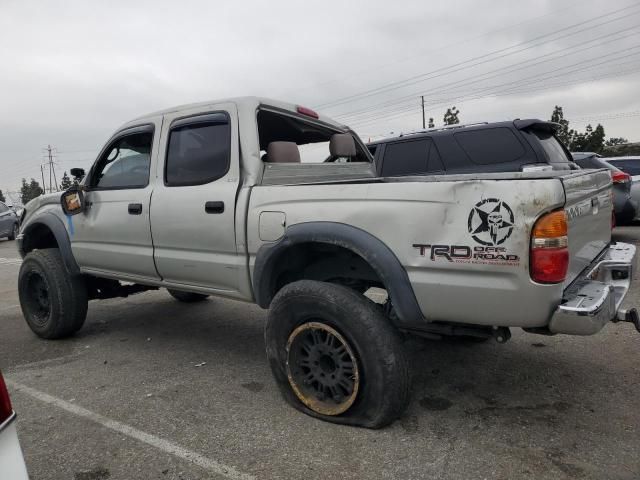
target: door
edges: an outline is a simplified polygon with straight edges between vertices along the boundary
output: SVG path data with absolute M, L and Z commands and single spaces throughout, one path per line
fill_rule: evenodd
M 13 227 L 14 221 L 14 217 L 11 211 L 5 204 L 0 202 L 0 238 L 8 236 L 11 231 Z
M 182 112 L 178 115 L 166 115 L 164 119 L 160 154 L 158 158 L 157 181 L 151 204 L 151 229 L 154 242 L 156 267 L 163 280 L 175 284 L 191 285 L 215 290 L 232 295 L 239 290 L 239 278 L 246 266 L 237 253 L 235 229 L 235 203 L 240 177 L 237 111 L 235 105 L 227 103 L 213 106 L 207 111 Z
M 90 172 L 85 184 L 88 190 L 85 194 L 86 211 L 70 218 L 73 227 L 70 231 L 73 254 L 83 271 L 116 274 L 120 277 L 130 276 L 136 279 L 158 279 L 153 259 L 153 248 L 149 220 L 149 206 L 153 183 L 149 179 L 157 144 L 153 138 L 160 135 L 161 117 L 157 117 L 157 121 L 123 130 L 115 135 L 102 152 Z

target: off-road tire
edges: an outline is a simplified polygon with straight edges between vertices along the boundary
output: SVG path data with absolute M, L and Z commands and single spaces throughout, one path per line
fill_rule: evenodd
M 8 240 L 12 241 L 16 239 L 18 232 L 19 228 L 17 222 L 12 228 L 12 229 L 8 236 Z
M 50 339 L 58 339 L 70 336 L 77 332 L 83 325 L 86 318 L 88 303 L 86 284 L 80 275 L 71 275 L 66 269 L 59 250 L 55 248 L 32 251 L 26 255 L 20 269 L 18 283 L 18 288 L 20 303 L 25 320 L 33 332 L 41 338 Z M 40 301 L 36 291 L 41 292 Z M 42 306 L 46 303 L 48 307 Z
M 167 289 L 168 292 L 172 297 L 181 302 L 188 303 L 193 303 L 202 301 L 208 298 L 208 295 L 189 292 L 179 291 L 180 290 Z
M 303 280 L 292 283 L 282 288 L 272 301 L 265 330 L 266 353 L 275 379 L 286 401 L 297 409 L 309 415 L 330 422 L 370 428 L 380 428 L 392 422 L 402 414 L 410 400 L 410 375 L 399 332 L 376 304 L 361 294 L 342 286 L 323 282 Z M 292 386 L 289 375 L 297 367 L 288 365 L 289 356 L 288 347 L 295 332 L 305 328 L 308 324 L 323 325 L 337 332 L 339 337 L 346 340 L 356 360 L 359 383 L 355 399 L 344 412 L 329 414 L 320 413 L 303 402 Z

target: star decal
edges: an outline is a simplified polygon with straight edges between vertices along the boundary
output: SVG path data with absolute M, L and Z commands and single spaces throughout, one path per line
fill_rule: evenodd
M 486 245 L 499 245 L 510 236 L 511 230 L 513 226 L 513 215 L 511 210 L 508 205 L 501 201 L 496 199 L 489 199 L 475 206 L 471 213 L 469 221 L 469 230 L 475 240 Z M 489 202 L 495 202 L 495 206 L 490 211 L 486 211 L 480 208 Z M 472 218 L 477 215 L 480 222 L 474 229 L 472 226 Z M 482 240 L 482 237 L 487 238 L 487 235 L 491 241 Z M 507 233 L 503 230 L 508 228 Z

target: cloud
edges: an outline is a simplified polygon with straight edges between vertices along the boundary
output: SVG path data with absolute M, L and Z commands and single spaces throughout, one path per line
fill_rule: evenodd
M 335 116 L 390 101 L 389 108 L 345 117 L 363 136 L 417 128 L 421 125 L 418 95 L 427 94 L 428 115 L 440 120 L 448 102 L 459 106 L 463 121 L 536 116 L 547 118 L 555 104 L 562 104 L 570 117 L 640 109 L 640 100 L 635 92 L 639 74 L 615 75 L 618 70 L 640 68 L 640 55 L 613 61 L 589 70 L 589 63 L 604 61 L 639 44 L 638 31 L 623 35 L 622 30 L 637 25 L 640 8 L 607 17 L 609 13 L 633 4 L 620 0 L 606 3 L 590 0 L 560 4 L 550 1 L 518 2 L 495 0 L 491 3 L 468 0 L 434 1 L 328 1 L 320 2 L 278 1 L 211 2 L 202 0 L 183 2 L 149 1 L 88 2 L 75 0 L 43 2 L 5 0 L 0 6 L 1 117 L 0 126 L 0 189 L 16 190 L 22 177 L 39 177 L 43 146 L 50 144 L 57 148 L 60 174 L 74 165 L 87 166 L 113 130 L 124 122 L 148 112 L 173 105 L 238 95 L 263 95 L 314 106 L 438 70 L 442 75 L 338 106 L 321 109 Z M 552 41 L 499 58 L 453 72 L 446 67 L 514 45 L 548 34 L 581 22 L 585 22 L 581 33 Z M 637 138 L 639 117 L 603 121 L 609 135 Z M 546 54 L 550 60 L 509 73 L 510 69 Z M 532 82 L 536 74 L 558 72 L 557 78 Z M 576 85 L 579 80 L 588 78 L 591 73 L 610 77 Z M 507 95 L 496 85 L 510 82 L 514 92 Z M 563 74 L 565 65 L 580 62 L 576 72 Z M 474 92 L 484 88 L 486 95 L 474 99 Z M 553 60 L 562 48 L 570 55 Z M 493 78 L 484 78 L 502 67 Z M 570 53 L 587 45 L 582 53 Z M 602 41 L 587 43 L 602 35 Z

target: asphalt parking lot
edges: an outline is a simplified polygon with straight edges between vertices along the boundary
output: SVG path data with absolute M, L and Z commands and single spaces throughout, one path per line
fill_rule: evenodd
M 406 343 L 415 372 L 413 402 L 404 416 L 390 427 L 376 431 L 327 424 L 304 415 L 287 406 L 278 394 L 263 352 L 264 311 L 251 305 L 215 299 L 199 304 L 180 304 L 163 291 L 145 293 L 129 298 L 90 303 L 87 323 L 74 339 L 46 342 L 35 337 L 25 325 L 18 303 L 16 281 L 20 263 L 14 242 L 0 241 L 0 360 L 19 418 L 18 429 L 29 472 L 33 480 L 265 478 L 298 479 L 350 478 L 539 479 L 636 479 L 640 477 L 640 373 L 638 369 L 640 336 L 630 324 L 611 325 L 594 337 L 538 336 L 515 331 L 509 343 L 464 344 L 413 339 Z M 640 227 L 617 228 L 615 239 L 640 243 Z M 626 302 L 640 306 L 640 292 L 637 281 Z

